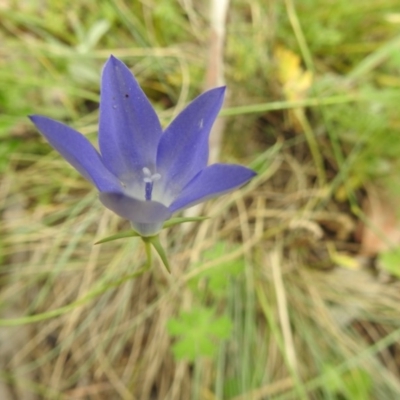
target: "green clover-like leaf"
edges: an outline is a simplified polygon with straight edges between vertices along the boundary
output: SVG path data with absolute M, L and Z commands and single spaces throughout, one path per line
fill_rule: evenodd
M 198 356 L 213 356 L 216 352 L 218 348 L 218 341 L 228 338 L 231 332 L 232 324 L 230 318 L 226 316 L 216 317 L 214 309 L 206 308 L 197 307 L 188 312 L 182 312 L 178 318 L 169 319 L 167 326 L 168 331 L 171 336 L 179 337 L 176 343 L 172 346 L 172 350 L 176 359 L 186 359 L 193 362 Z

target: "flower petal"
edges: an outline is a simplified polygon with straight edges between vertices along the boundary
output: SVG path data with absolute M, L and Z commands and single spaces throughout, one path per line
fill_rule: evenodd
M 225 87 L 220 87 L 208 91 L 199 96 L 193 101 L 175 118 L 162 135 L 159 146 L 157 156 L 157 170 L 162 176 L 165 187 L 171 191 L 173 196 L 179 193 L 182 188 L 197 174 L 207 165 L 209 150 L 208 142 L 210 131 L 223 103 L 224 97 Z
M 120 193 L 100 193 L 99 197 L 104 206 L 105 206 L 120 216 L 126 219 L 136 223 L 142 224 L 146 223 L 150 224 L 162 222 L 161 223 L 170 218 L 171 213 L 167 207 L 160 203 L 155 201 L 144 201 L 136 199 Z
M 241 186 L 247 182 L 257 174 L 253 171 L 245 167 L 237 165 L 221 164 L 213 164 L 202 171 L 186 186 L 169 208 L 172 213 L 182 209 L 187 208 L 196 204 L 217 196 L 224 194 Z
M 100 155 L 87 138 L 78 132 L 64 124 L 46 117 L 37 115 L 31 115 L 30 119 L 44 136 L 55 150 L 56 150 L 84 177 L 95 185 L 99 191 L 113 191 L 118 192 L 122 189 L 117 178 L 105 167 Z
M 125 64 L 116 58 L 111 56 L 105 65 L 102 76 L 100 109 L 99 130 L 99 146 L 105 165 L 121 180 L 128 184 L 136 179 L 142 179 L 142 169 L 145 167 L 153 171 L 155 167 L 157 148 L 162 131 L 159 120 L 152 106 L 132 74 Z

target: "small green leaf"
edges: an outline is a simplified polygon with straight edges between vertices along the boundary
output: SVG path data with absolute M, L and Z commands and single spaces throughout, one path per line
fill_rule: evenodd
M 398 278 L 400 278 L 400 248 L 396 248 L 391 250 L 390 250 L 380 253 L 378 257 L 379 263 L 380 266 L 387 272 L 397 277 Z
M 332 393 L 339 393 L 343 388 L 343 382 L 341 376 L 338 371 L 337 371 L 333 365 L 324 365 L 323 369 L 324 373 L 324 385 L 327 390 Z
M 366 400 L 371 398 L 372 384 L 372 380 L 370 374 L 366 371 L 362 369 L 358 368 L 350 371 L 345 375 L 343 381 L 344 381 L 346 397 L 350 400 Z
M 109 30 L 111 26 L 110 22 L 104 19 L 97 21 L 92 25 L 87 33 L 84 44 L 86 48 L 88 51 L 94 49 L 95 47 L 101 39 Z
M 372 384 L 371 376 L 364 370 L 360 368 L 353 369 L 348 371 L 344 374 L 339 373 L 335 367 L 331 365 L 326 365 L 324 368 L 324 374 L 325 378 L 324 383 L 325 388 L 330 392 L 347 400 L 365 400 L 370 399 Z
M 232 323 L 228 316 L 216 317 L 214 308 L 197 307 L 188 312 L 182 312 L 178 318 L 169 320 L 167 326 L 169 334 L 178 338 L 176 342 L 172 347 L 173 352 L 176 359 L 186 359 L 193 361 L 199 356 L 213 356 L 218 349 L 218 341 L 229 337 L 232 327 Z
M 199 282 L 206 279 L 208 291 L 217 298 L 225 295 L 228 286 L 231 278 L 238 276 L 243 271 L 245 266 L 243 258 L 241 256 L 240 258 L 226 262 L 222 262 L 214 267 L 200 273 L 190 281 L 190 285 L 194 290 L 199 286 Z M 212 261 L 217 260 L 233 250 L 232 246 L 228 247 L 227 243 L 222 241 L 216 243 L 210 248 L 203 253 L 202 258 L 203 262 Z M 202 289 L 203 293 L 204 289 Z
M 232 323 L 229 317 L 225 315 L 226 316 L 223 316 L 218 319 L 218 323 L 215 323 L 210 326 L 209 325 L 210 331 L 210 333 L 219 339 L 226 339 L 229 337 L 232 327 Z

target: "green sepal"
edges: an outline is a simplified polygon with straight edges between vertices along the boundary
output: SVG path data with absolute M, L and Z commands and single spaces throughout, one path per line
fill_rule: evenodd
M 140 235 L 136 232 L 134 230 L 130 230 L 130 231 L 121 232 L 117 234 L 109 236 L 98 241 L 94 243 L 95 245 L 111 241 L 117 240 L 122 238 L 133 237 L 139 237 Z
M 201 217 L 180 217 L 171 219 L 165 222 L 162 229 L 165 229 L 174 226 L 178 224 L 189 222 L 195 222 L 202 221 L 210 217 L 199 216 Z M 128 230 L 130 231 L 121 232 L 117 234 L 109 236 L 98 241 L 94 243 L 95 245 L 104 243 L 116 240 L 123 238 L 132 237 L 140 237 L 142 236 L 133 230 Z
M 167 256 L 159 240 L 159 238 L 157 234 L 156 236 L 146 237 L 141 238 L 146 242 L 144 243 L 151 243 L 154 248 L 160 257 L 165 267 L 170 274 L 172 272 L 171 271 Z
M 167 221 L 163 224 L 163 229 L 171 227 L 178 224 L 189 222 L 196 222 L 205 220 L 210 218 L 211 217 L 199 216 L 197 217 L 179 217 L 171 219 Z

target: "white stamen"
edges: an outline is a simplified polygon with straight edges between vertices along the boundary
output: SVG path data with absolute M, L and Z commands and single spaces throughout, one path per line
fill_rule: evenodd
M 162 176 L 158 173 L 156 173 L 152 175 L 151 178 L 153 182 L 159 180 L 161 177 Z
M 149 168 L 145 167 L 142 169 L 142 170 L 146 178 L 147 177 L 151 177 L 151 172 Z
M 151 172 L 149 168 L 145 167 L 142 169 L 144 176 L 143 181 L 146 183 L 152 183 L 160 179 L 161 177 L 161 175 L 159 173 L 151 174 Z

